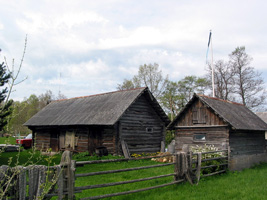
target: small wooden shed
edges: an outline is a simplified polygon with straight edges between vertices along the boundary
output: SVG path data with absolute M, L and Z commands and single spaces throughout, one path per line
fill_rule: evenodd
M 189 151 L 191 146 L 202 145 L 206 144 L 209 145 L 213 145 L 221 149 L 226 149 L 230 146 L 232 161 L 232 169 L 238 169 L 250 166 L 254 163 L 261 161 L 267 160 L 265 140 L 265 130 L 267 130 L 267 124 L 245 106 L 237 103 L 202 95 L 194 94 L 193 98 L 188 103 L 170 124 L 167 129 L 175 130 L 175 147 L 176 151 Z
M 54 101 L 49 104 L 25 123 L 28 128 L 32 130 L 35 139 L 34 143 L 38 149 L 43 149 L 52 148 L 53 151 L 65 150 L 66 149 L 79 152 L 88 151 L 93 154 L 97 148 L 106 148 L 110 154 L 123 155 L 122 144 L 126 143 L 126 151 L 128 149 L 130 154 L 135 153 L 140 153 L 159 152 L 164 148 L 165 134 L 165 127 L 171 122 L 163 110 L 148 88 L 138 88 L 136 89 L 126 90 L 75 98 Z

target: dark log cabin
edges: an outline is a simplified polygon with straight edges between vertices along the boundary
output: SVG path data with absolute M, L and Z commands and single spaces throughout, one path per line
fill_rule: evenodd
M 34 144 L 39 149 L 43 149 L 52 148 L 53 151 L 65 150 L 66 149 L 79 152 L 88 151 L 93 154 L 97 148 L 105 147 L 110 154 L 122 155 L 122 140 L 126 143 L 130 154 L 137 153 L 146 153 L 159 152 L 164 148 L 165 134 L 165 127 L 170 123 L 169 119 L 157 101 L 150 92 L 148 88 L 139 88 L 135 89 L 119 91 L 83 97 L 53 101 L 24 124 L 32 130 L 35 139 Z
M 209 145 L 213 145 L 221 149 L 227 149 L 229 146 L 231 150 L 232 165 L 232 169 L 239 169 L 250 166 L 254 163 L 267 160 L 265 140 L 265 130 L 267 130 L 267 124 L 263 121 L 255 114 L 242 104 L 240 104 L 215 98 L 195 94 L 193 97 L 185 107 L 168 126 L 168 129 L 175 130 L 175 145 L 176 151 L 189 151 L 191 146 L 202 145 L 206 144 Z

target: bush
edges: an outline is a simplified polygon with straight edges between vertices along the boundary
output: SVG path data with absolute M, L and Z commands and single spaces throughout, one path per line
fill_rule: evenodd
M 205 166 L 216 165 L 215 167 L 211 167 L 207 168 L 201 170 L 201 174 L 207 174 L 212 173 L 216 171 L 222 170 L 224 167 L 225 166 L 220 166 L 220 164 L 224 163 L 224 160 L 220 159 L 221 160 L 214 160 L 202 162 L 201 165 L 203 167 Z M 193 146 L 192 145 L 191 150 L 193 153 L 202 152 L 207 152 L 218 151 L 219 149 L 213 145 L 206 145 L 206 144 L 203 146 L 197 146 L 199 145 Z M 224 156 L 222 152 L 215 152 L 217 153 L 202 154 L 202 160 L 205 159 L 220 157 Z M 197 155 L 193 156 L 193 159 L 197 159 Z

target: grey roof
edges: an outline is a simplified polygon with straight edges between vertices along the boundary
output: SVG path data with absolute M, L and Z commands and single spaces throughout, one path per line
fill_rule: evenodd
M 260 117 L 266 124 L 267 122 L 267 112 L 256 112 L 256 115 Z
M 267 124 L 254 113 L 242 104 L 237 103 L 220 99 L 206 96 L 197 94 L 196 93 L 186 106 L 178 115 L 174 120 L 169 126 L 170 127 L 174 126 L 175 123 L 179 118 L 193 102 L 194 100 L 198 98 L 204 104 L 208 107 L 212 109 L 216 115 L 217 115 L 225 121 L 235 129 L 242 130 L 267 130 Z
M 94 95 L 84 97 L 72 98 L 70 99 L 53 101 L 45 107 L 25 123 L 24 125 L 29 126 L 51 126 L 74 125 L 114 125 L 120 118 L 130 105 L 138 99 L 141 95 L 145 95 L 152 106 L 166 125 L 169 123 L 169 119 L 156 100 L 147 88 L 136 88 L 138 89 L 125 90 Z

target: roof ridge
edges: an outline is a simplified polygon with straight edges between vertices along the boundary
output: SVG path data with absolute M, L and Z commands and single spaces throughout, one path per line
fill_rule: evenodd
M 64 99 L 54 100 L 53 102 L 65 101 L 67 100 L 78 99 L 90 97 L 99 96 L 109 94 L 123 92 L 127 91 L 131 91 L 141 89 L 145 89 L 148 87 L 140 87 L 136 88 L 128 89 L 124 90 L 120 90 L 109 92 L 102 93 L 96 94 L 85 96 L 75 97 Z
M 244 104 L 239 103 L 227 100 L 224 100 L 216 97 L 212 97 L 201 94 L 197 94 L 198 96 L 205 97 L 210 99 L 217 100 L 228 103 L 239 105 L 244 106 Z

